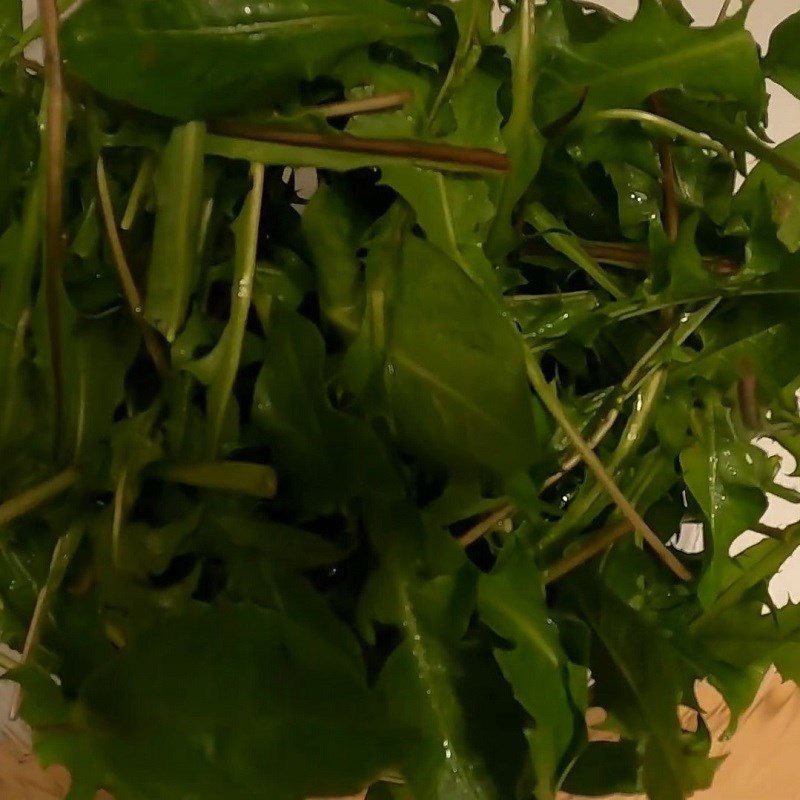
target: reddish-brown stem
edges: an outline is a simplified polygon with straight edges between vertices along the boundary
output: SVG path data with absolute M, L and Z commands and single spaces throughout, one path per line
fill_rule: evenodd
M 153 329 L 144 318 L 143 301 L 130 269 L 123 247 L 113 210 L 105 167 L 101 156 L 97 163 L 96 176 L 99 202 L 106 235 L 120 282 L 130 311 L 140 330 L 144 344 L 159 374 L 163 377 L 169 373 L 169 363 L 162 343 Z
M 658 144 L 659 158 L 662 176 L 663 210 L 664 227 L 670 242 L 676 242 L 679 234 L 680 218 L 680 211 L 677 198 L 675 171 L 671 142 L 663 137 Z M 650 99 L 650 103 L 654 112 L 661 117 L 665 116 L 663 105 L 658 94 L 653 94 Z
M 650 251 L 646 247 L 625 243 L 611 243 L 582 241 L 581 245 L 587 253 L 601 263 L 617 264 L 636 269 L 645 269 L 650 265 L 652 258 Z M 733 261 L 722 257 L 707 256 L 702 258 L 702 263 L 705 269 L 714 274 L 725 276 L 735 274 L 740 269 L 740 265 Z M 546 244 L 538 241 L 531 241 L 525 247 L 526 252 L 532 254 L 549 254 L 553 252 Z
M 55 0 L 39 0 L 39 10 L 42 26 L 44 50 L 44 71 L 47 90 L 47 111 L 45 161 L 46 169 L 44 268 L 43 286 L 47 316 L 48 337 L 53 385 L 54 452 L 60 455 L 63 426 L 63 387 L 64 383 L 61 332 L 61 302 L 63 263 L 65 255 L 63 224 L 63 204 L 66 136 L 64 108 L 65 99 L 58 34 L 59 20 Z
M 219 120 L 209 124 L 209 130 L 215 134 L 264 142 L 343 152 L 349 152 L 424 161 L 431 161 L 501 172 L 509 170 L 508 156 L 487 149 L 461 147 L 441 143 L 404 140 L 387 140 L 357 137 L 349 134 L 324 134 L 311 132 L 280 130 L 252 123 L 230 120 Z

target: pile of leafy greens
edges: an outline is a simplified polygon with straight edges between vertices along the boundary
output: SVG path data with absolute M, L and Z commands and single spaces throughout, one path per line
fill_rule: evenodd
M 19 0 L 0 0 L 0 624 L 18 659 L 6 655 L 41 760 L 69 766 L 74 800 L 88 800 L 100 786 L 121 800 L 301 799 L 369 789 L 368 800 L 552 800 L 560 789 L 584 795 L 643 790 L 654 800 L 678 800 L 711 780 L 710 735 L 703 722 L 682 728 L 677 708 L 697 709 L 694 682 L 706 677 L 731 706 L 734 726 L 772 662 L 788 677 L 800 678 L 800 607 L 774 608 L 768 580 L 800 543 L 800 528 L 773 529 L 760 522 L 770 493 L 800 499 L 775 481 L 778 464 L 753 443 L 765 436 L 800 454 L 800 304 L 800 137 L 774 148 L 766 139 L 767 76 L 800 96 L 800 13 L 783 22 L 764 55 L 744 27 L 748 7 L 697 28 L 678 0 L 642 0 L 632 21 L 580 0 L 515 0 L 496 30 L 489 0 L 86 0 L 68 8 L 41 0 L 41 20 L 23 31 Z M 702 524 L 702 548 L 681 548 L 678 532 Z M 732 558 L 731 545 L 752 528 L 761 543 Z M 590 705 L 607 712 L 600 738 L 584 722 Z M 27 44 L 43 36 L 44 64 L 26 58 Z

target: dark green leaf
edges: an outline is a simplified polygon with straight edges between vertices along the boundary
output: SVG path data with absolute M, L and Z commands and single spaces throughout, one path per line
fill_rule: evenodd
M 356 5 L 340 0 L 313 0 L 313 4 L 299 5 L 283 0 L 272 2 L 226 0 L 222 3 L 203 2 L 189 6 L 182 0 L 168 0 L 154 8 L 145 0 L 90 0 L 67 19 L 61 34 L 64 55 L 71 70 L 103 93 L 161 114 L 186 120 L 240 112 L 266 101 L 286 100 L 302 80 L 313 78 L 350 49 L 377 41 L 435 33 L 435 28 L 422 16 L 383 0 Z
M 768 52 L 764 62 L 765 69 L 770 77 L 796 96 L 800 98 L 800 55 L 797 50 L 797 42 L 800 35 L 800 11 L 785 19 L 772 33 Z
M 279 613 L 245 605 L 218 610 L 195 605 L 178 620 L 153 629 L 86 680 L 76 704 L 64 706 L 59 715 L 63 729 L 48 732 L 55 706 L 40 710 L 33 706 L 32 722 L 44 752 L 57 753 L 77 774 L 78 787 L 93 790 L 100 781 L 120 798 L 156 798 L 188 792 L 199 798 L 250 798 L 269 787 L 270 797 L 303 800 L 309 795 L 338 794 L 356 791 L 390 766 L 402 749 L 402 740 L 389 727 L 362 674 L 330 644 L 315 638 L 300 624 Z M 151 748 L 153 725 L 159 730 L 159 747 Z M 84 763 L 90 747 L 95 765 Z M 230 714 L 239 716 L 235 725 Z
M 518 700 L 533 718 L 535 726 L 527 731 L 536 778 L 536 797 L 545 800 L 554 798 L 560 772 L 577 731 L 580 715 L 570 695 L 568 674 L 570 667 L 560 645 L 556 628 L 549 615 L 535 561 L 520 543 L 512 542 L 503 549 L 499 562 L 491 574 L 480 578 L 478 607 L 482 618 L 510 647 L 495 649 L 495 657 Z M 583 680 L 588 680 L 584 671 Z

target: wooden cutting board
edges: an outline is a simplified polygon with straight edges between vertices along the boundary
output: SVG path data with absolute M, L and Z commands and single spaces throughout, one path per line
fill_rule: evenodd
M 714 754 L 726 756 L 711 789 L 696 794 L 693 800 L 800 800 L 800 757 L 796 754 L 800 738 L 800 690 L 793 682 L 783 682 L 776 673 L 770 672 L 751 709 L 743 716 L 736 734 L 729 742 L 716 742 Z M 46 770 L 38 765 L 33 757 L 22 752 L 19 745 L 8 741 L 0 745 L 0 800 L 64 800 L 70 778 L 65 770 L 54 766 Z M 728 714 L 718 695 L 706 685 L 698 691 L 712 731 L 723 730 L 727 723 Z M 108 794 L 99 793 L 97 800 L 112 800 Z M 582 800 L 562 794 L 560 800 Z M 344 800 L 364 800 L 362 796 Z M 623 800 L 621 795 L 607 800 Z M 630 795 L 623 799 L 634 800 Z

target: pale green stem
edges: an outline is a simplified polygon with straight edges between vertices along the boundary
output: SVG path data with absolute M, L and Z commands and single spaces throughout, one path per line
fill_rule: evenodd
M 547 381 L 537 360 L 531 354 L 526 354 L 526 367 L 531 384 L 544 405 L 562 429 L 597 480 L 617 506 L 620 512 L 628 521 L 634 530 L 641 535 L 667 567 L 677 576 L 683 580 L 691 580 L 691 574 L 651 529 L 625 496 L 598 457 L 571 423 L 557 396 Z
M 539 202 L 535 202 L 528 205 L 526 209 L 526 217 L 548 243 L 552 247 L 567 257 L 617 300 L 625 296 L 625 292 L 612 276 L 605 272 L 596 259 L 589 255 L 575 235 L 564 230 L 564 224 Z
M 41 483 L 0 504 L 0 527 L 5 525 L 37 508 L 73 486 L 79 480 L 79 474 L 76 468 L 70 467 Z
M 733 163 L 730 153 L 724 145 L 709 136 L 653 113 L 636 109 L 612 109 L 598 112 L 588 117 L 582 124 L 587 125 L 597 121 L 634 121 L 656 129 L 660 133 L 673 140 L 681 140 L 685 143 L 694 147 L 713 151 L 726 161 Z
M 142 160 L 133 186 L 131 190 L 126 208 L 120 224 L 120 228 L 125 231 L 129 231 L 133 226 L 141 205 L 144 195 L 154 176 L 155 170 L 155 160 L 152 155 L 148 153 Z

